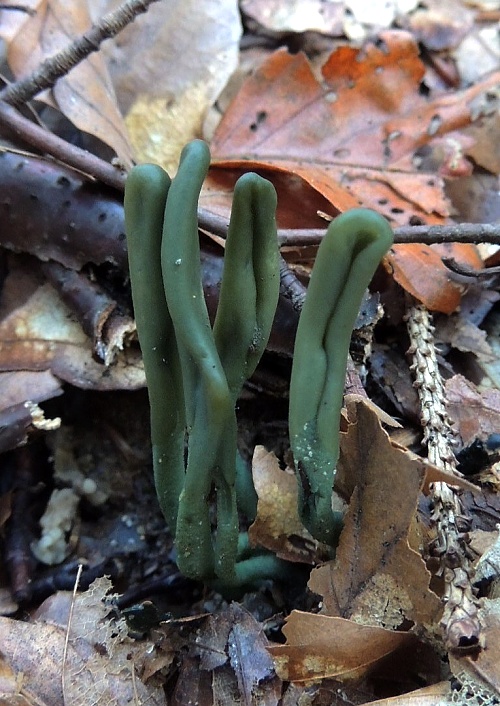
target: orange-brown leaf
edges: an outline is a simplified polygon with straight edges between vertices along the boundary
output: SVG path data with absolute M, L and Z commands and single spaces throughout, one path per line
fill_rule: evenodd
M 441 174 L 453 175 L 453 164 L 447 156 L 446 140 L 457 142 L 457 130 L 471 125 L 476 118 L 472 103 L 498 82 L 498 75 L 490 75 L 481 83 L 466 90 L 429 99 L 421 89 L 424 70 L 415 41 L 407 32 L 393 31 L 383 33 L 378 41 L 360 49 L 341 47 L 334 51 L 323 67 L 320 80 L 303 54 L 291 55 L 283 50 L 276 52 L 246 81 L 222 120 L 212 142 L 213 153 L 221 169 L 239 168 L 256 169 L 273 179 L 277 170 L 290 176 L 290 194 L 279 199 L 285 208 L 292 203 L 286 225 L 290 227 L 317 227 L 317 217 L 311 197 L 302 198 L 305 183 L 324 198 L 329 206 L 326 210 L 332 215 L 357 205 L 373 208 L 387 217 L 393 225 L 406 225 L 410 222 L 441 223 L 451 214 Z M 426 247 L 415 245 L 402 251 L 395 247 L 392 263 L 398 282 L 429 308 L 447 313 L 457 308 L 462 288 L 451 280 L 439 257 Z M 460 245 L 456 251 L 456 260 L 478 260 L 474 246 Z M 424 171 L 421 155 L 439 145 L 431 171 Z M 463 158 L 457 168 L 461 174 L 464 168 Z M 284 225 L 282 212 L 279 222 Z

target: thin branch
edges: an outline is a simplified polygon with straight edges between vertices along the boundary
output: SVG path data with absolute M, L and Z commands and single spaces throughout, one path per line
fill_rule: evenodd
M 127 0 L 118 9 L 105 15 L 85 33 L 77 38 L 63 50 L 43 61 L 32 74 L 11 84 L 0 91 L 0 99 L 9 104 L 16 107 L 23 105 L 42 91 L 53 86 L 59 78 L 65 75 L 80 62 L 94 52 L 98 51 L 102 42 L 107 39 L 115 36 L 140 14 L 146 12 L 150 4 L 159 0 Z
M 8 4 L 0 3 L 0 10 L 6 10 L 17 11 L 25 13 L 33 16 L 37 13 L 34 9 L 29 7 L 22 4 Z
M 452 242 L 463 243 L 479 243 L 486 242 L 500 245 L 500 224 L 485 224 L 463 223 L 461 224 L 403 226 L 394 229 L 395 243 L 401 244 L 408 243 L 415 243 L 432 244 Z M 324 229 L 288 229 L 279 231 L 280 245 L 298 246 L 313 245 L 319 245 L 325 233 Z
M 51 156 L 67 165 L 116 189 L 123 192 L 126 174 L 116 167 L 87 151 L 73 145 L 21 115 L 15 108 L 0 100 L 0 124 L 8 128 L 19 140 L 30 145 L 43 153 Z
M 307 288 L 302 284 L 293 271 L 289 268 L 285 259 L 280 255 L 279 265 L 280 269 L 280 294 L 290 301 L 294 310 L 300 313 L 305 299 Z

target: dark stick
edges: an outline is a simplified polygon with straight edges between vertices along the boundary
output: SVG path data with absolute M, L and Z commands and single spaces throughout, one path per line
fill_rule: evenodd
M 118 168 L 87 151 L 77 147 L 71 144 L 21 115 L 15 108 L 0 100 L 0 123 L 6 127 L 21 141 L 28 144 L 42 152 L 51 156 L 67 165 L 116 189 L 123 192 L 126 174 Z

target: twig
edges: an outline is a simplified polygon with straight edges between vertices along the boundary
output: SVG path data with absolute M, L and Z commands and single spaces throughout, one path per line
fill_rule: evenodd
M 404 226 L 394 229 L 394 242 L 399 244 L 410 243 L 416 243 L 431 244 L 451 242 L 464 243 L 480 243 L 484 242 L 500 244 L 500 223 L 494 224 L 485 224 L 464 223 L 460 224 Z M 321 229 L 289 229 L 279 231 L 280 244 L 294 246 L 319 245 L 324 235 L 325 231 Z
M 17 138 L 46 154 L 50 155 L 69 166 L 98 180 L 109 186 L 123 192 L 126 174 L 118 168 L 87 151 L 73 145 L 21 115 L 15 108 L 0 100 L 0 123 L 10 129 Z
M 36 485 L 37 463 L 34 458 L 32 448 L 27 446 L 16 449 L 13 455 L 15 478 L 13 492 L 11 516 L 5 530 L 5 553 L 4 560 L 10 578 L 11 588 L 14 600 L 21 604 L 28 603 L 32 596 L 32 582 L 34 566 L 34 560 L 30 548 L 30 543 L 34 537 L 33 529 L 30 522 L 33 489 Z
M 298 279 L 293 271 L 288 266 L 284 258 L 280 255 L 280 294 L 282 295 L 290 301 L 295 311 L 300 312 L 302 308 L 305 298 L 307 289 Z
M 36 14 L 36 11 L 32 8 L 29 7 L 22 4 L 8 4 L 0 3 L 0 10 L 7 10 L 23 12 L 32 16 Z
M 101 43 L 106 39 L 114 37 L 138 15 L 147 11 L 149 5 L 159 0 L 127 0 L 116 10 L 103 16 L 97 24 L 93 25 L 91 29 L 76 39 L 63 50 L 43 61 L 32 74 L 11 84 L 0 91 L 0 99 L 13 106 L 18 107 L 26 103 L 42 91 L 53 86 L 58 79 L 65 75 L 81 61 L 100 48 Z

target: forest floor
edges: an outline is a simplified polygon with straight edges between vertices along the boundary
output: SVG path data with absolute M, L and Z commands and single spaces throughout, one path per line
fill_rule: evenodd
M 27 0 L 0 6 L 4 86 L 0 93 L 0 553 L 0 704 L 70 706 L 87 704 L 266 705 L 386 704 L 390 705 L 500 704 L 499 499 L 500 450 L 499 64 L 498 3 L 490 1 L 363 2 L 308 0 L 205 0 L 198 2 L 87 0 Z M 132 164 L 154 161 L 174 176 L 183 146 L 197 137 L 209 143 L 212 162 L 199 199 L 200 274 L 211 319 L 217 309 L 233 188 L 240 175 L 251 170 L 270 180 L 276 189 L 278 238 L 283 265 L 277 311 L 266 350 L 237 402 L 238 448 L 251 474 L 258 499 L 256 518 L 239 518 L 252 546 L 286 562 L 288 579 L 271 574 L 255 585 L 222 591 L 181 575 L 175 546 L 157 501 L 153 477 L 148 394 L 132 306 L 124 223 L 123 188 Z M 350 344 L 333 505 L 345 515 L 338 547 L 325 547 L 304 528 L 298 514 L 298 483 L 288 436 L 289 391 L 296 331 L 311 271 L 330 220 L 358 206 L 375 210 L 389 221 L 395 242 L 381 263 L 364 298 Z

